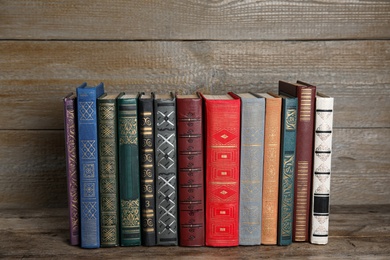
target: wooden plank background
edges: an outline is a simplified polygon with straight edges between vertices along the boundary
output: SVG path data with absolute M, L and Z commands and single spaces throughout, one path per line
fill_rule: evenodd
M 390 1 L 201 1 L 75 1 L 19 1 L 3 0 L 0 5 L 0 170 L 0 208 L 66 207 L 66 197 L 62 97 L 86 80 L 91 85 L 104 81 L 108 92 L 124 91 L 128 92 L 145 91 L 192 93 L 197 90 L 217 94 L 229 91 L 277 91 L 277 80 L 294 81 L 298 79 L 316 84 L 320 90 L 335 97 L 335 121 L 332 188 L 331 204 L 336 205 L 389 204 L 390 164 L 388 157 L 390 148 Z

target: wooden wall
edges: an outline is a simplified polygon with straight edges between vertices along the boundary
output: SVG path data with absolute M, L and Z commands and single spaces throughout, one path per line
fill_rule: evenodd
M 146 91 L 192 93 L 198 89 L 206 93 L 223 93 L 229 91 L 277 91 L 277 80 L 294 81 L 298 79 L 316 84 L 320 90 L 335 97 L 333 172 L 331 201 L 332 205 L 388 204 L 390 193 L 390 111 L 390 2 L 377 0 L 363 1 L 321 1 L 185 0 L 53 1 L 2 0 L 0 6 L 0 208 L 66 207 L 66 191 L 62 97 L 85 81 L 92 85 L 103 81 L 108 92 L 123 90 L 127 92 Z

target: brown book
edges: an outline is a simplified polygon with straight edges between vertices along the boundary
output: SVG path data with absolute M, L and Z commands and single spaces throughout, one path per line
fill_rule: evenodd
M 279 94 L 281 94 L 298 98 L 298 114 L 297 123 L 296 146 L 295 180 L 294 212 L 293 231 L 293 241 L 309 241 L 309 231 L 311 186 L 313 159 L 314 118 L 315 112 L 315 99 L 316 87 L 297 83 L 297 84 L 279 81 Z
M 262 206 L 262 226 L 261 243 L 267 245 L 277 245 L 278 209 L 279 179 L 280 149 L 281 116 L 282 106 L 282 99 L 275 94 L 267 93 L 257 93 L 256 96 L 265 98 L 266 113 L 265 116 L 264 151 L 263 185 Z
M 204 169 L 203 148 L 202 99 L 197 95 L 176 95 L 177 113 L 177 133 L 178 163 L 178 184 L 179 207 L 179 225 L 180 229 L 179 242 L 180 246 L 203 246 L 205 243 L 204 223 L 205 225 L 204 196 Z

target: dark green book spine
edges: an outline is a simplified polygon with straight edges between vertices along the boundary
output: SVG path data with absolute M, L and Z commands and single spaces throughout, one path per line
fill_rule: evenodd
M 119 245 L 119 222 L 118 199 L 118 173 L 117 162 L 118 158 L 117 147 L 117 120 L 116 115 L 117 111 L 116 102 L 116 95 L 109 95 L 105 94 L 98 99 L 98 126 L 99 148 L 99 162 L 100 206 L 100 239 L 101 247 L 110 247 Z
M 125 95 L 123 92 L 118 98 L 118 128 L 119 150 L 119 176 L 120 212 L 120 230 L 121 246 L 141 245 L 140 212 L 140 190 L 138 148 L 137 105 L 137 98 L 133 95 Z
M 278 235 L 278 245 L 288 245 L 292 243 L 293 212 L 294 202 L 294 176 L 296 145 L 297 112 L 297 98 L 283 97 L 282 100 L 282 120 L 281 143 L 281 156 L 279 196 Z

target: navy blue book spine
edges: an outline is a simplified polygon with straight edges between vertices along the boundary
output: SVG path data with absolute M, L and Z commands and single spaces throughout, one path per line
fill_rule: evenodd
M 80 238 L 82 248 L 100 248 L 100 229 L 99 206 L 99 194 L 98 171 L 98 140 L 97 117 L 97 98 L 104 93 L 104 87 L 103 83 L 93 87 L 88 87 L 86 82 L 77 88 L 78 134 L 79 138 L 78 142 L 79 150 L 80 193 L 80 225 L 81 229 Z

